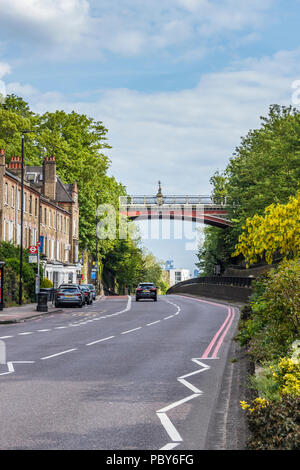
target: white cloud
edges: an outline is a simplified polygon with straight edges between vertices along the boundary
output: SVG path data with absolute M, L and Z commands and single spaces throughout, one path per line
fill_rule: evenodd
M 0 12 L 2 32 L 10 43 L 22 39 L 22 48 L 30 47 L 30 54 L 45 52 L 48 58 L 85 57 L 99 56 L 109 53 L 132 56 L 162 50 L 176 44 L 184 44 L 188 41 L 201 41 L 227 32 L 259 27 L 266 16 L 266 12 L 274 0 L 266 0 L 262 2 L 255 0 L 250 1 L 225 0 L 221 2 L 202 0 L 152 0 L 150 2 L 142 2 L 138 0 L 103 0 L 99 2 L 95 0 L 26 0 L 26 8 L 23 0 L 10 0 L 8 9 L 6 1 L 0 2 Z M 255 37 L 255 31 L 250 31 L 251 36 Z
M 250 59 L 236 64 L 230 70 L 202 75 L 196 87 L 176 92 L 143 93 L 127 89 L 111 89 L 95 95 L 93 100 L 80 99 L 54 92 L 40 93 L 29 86 L 17 84 L 7 84 L 10 91 L 19 90 L 37 112 L 49 110 L 64 109 L 69 112 L 74 109 L 102 121 L 109 130 L 109 142 L 114 148 L 108 153 L 112 160 L 111 173 L 126 185 L 130 193 L 152 193 L 156 190 L 157 180 L 162 179 L 164 190 L 169 193 L 206 193 L 210 191 L 209 179 L 216 169 L 224 169 L 235 148 L 240 142 L 240 137 L 259 124 L 259 116 L 267 114 L 270 103 L 291 104 L 293 91 L 292 86 L 293 81 L 300 78 L 300 50 L 284 51 L 262 59 Z
M 10 73 L 11 73 L 11 68 L 9 64 L 8 63 L 0 62 L 0 78 L 2 78 L 6 75 Z
M 26 0 L 26 6 L 24 0 L 9 0 L 9 7 L 5 1 L 0 2 L 0 12 L 2 33 L 11 41 L 23 39 L 21 43 L 24 48 L 28 44 L 32 50 L 33 46 L 38 49 L 46 45 L 48 49 L 56 45 L 62 47 L 61 52 L 66 49 L 76 47 L 80 43 L 87 32 L 87 28 L 89 16 L 89 4 L 88 0 Z

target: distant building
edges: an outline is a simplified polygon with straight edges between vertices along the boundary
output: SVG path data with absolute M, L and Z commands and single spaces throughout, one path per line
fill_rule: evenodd
M 165 270 L 169 271 L 169 270 L 174 268 L 174 264 L 173 260 L 167 260 L 165 263 Z
M 28 166 L 24 168 L 23 229 L 23 248 L 27 250 L 30 245 L 36 245 L 40 241 L 40 251 L 44 266 L 44 275 L 52 281 L 55 287 L 64 282 L 76 282 L 77 275 L 80 271 L 78 264 L 79 209 L 77 184 L 64 184 L 56 174 L 56 164 L 54 156 L 44 158 L 43 166 Z M 0 241 L 9 241 L 16 245 L 20 245 L 21 235 L 21 227 L 20 223 L 21 211 L 21 157 L 11 157 L 10 163 L 6 166 L 4 150 L 0 148 Z
M 168 282 L 170 287 L 179 282 L 181 282 L 190 279 L 190 272 L 188 269 L 184 269 L 180 268 L 182 269 L 171 269 L 168 271 L 169 275 L 169 282 Z

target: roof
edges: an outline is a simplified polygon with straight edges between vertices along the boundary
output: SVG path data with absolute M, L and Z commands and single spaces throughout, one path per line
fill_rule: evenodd
M 60 202 L 73 202 L 72 194 L 73 184 L 64 184 L 58 176 L 56 176 L 56 194 L 55 201 Z M 36 175 L 35 181 L 30 181 L 32 185 L 39 188 L 42 188 L 43 182 L 43 166 L 26 166 L 25 171 L 26 178 L 28 181 L 28 174 L 33 173 Z

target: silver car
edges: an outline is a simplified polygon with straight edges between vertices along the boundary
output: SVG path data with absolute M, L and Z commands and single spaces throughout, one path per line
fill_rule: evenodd
M 56 294 L 55 305 L 57 307 L 65 305 L 76 305 L 80 307 L 82 307 L 85 303 L 85 299 L 83 294 L 80 289 L 76 286 L 69 285 L 65 285 L 59 287 Z

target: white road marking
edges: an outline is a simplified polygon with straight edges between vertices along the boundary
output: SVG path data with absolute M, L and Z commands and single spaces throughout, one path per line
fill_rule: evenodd
M 173 443 L 169 443 L 160 449 L 161 450 L 171 450 L 178 446 L 181 443 L 179 442 L 171 442 Z
M 202 393 L 202 392 L 200 393 L 195 393 L 186 397 L 171 404 L 161 409 L 156 411 L 156 413 L 161 414 L 163 414 L 176 407 L 196 397 Z
M 115 338 L 115 336 L 111 336 L 106 338 L 105 338 L 91 342 L 92 343 L 87 343 L 86 346 L 88 346 L 92 345 L 105 341 L 109 340 L 113 338 Z
M 47 356 L 40 359 L 43 360 L 44 360 L 59 356 L 65 354 L 66 354 L 70 352 L 78 350 L 76 349 L 78 348 L 74 348 L 72 349 L 71 349 L 57 353 L 50 356 Z
M 0 339 L 5 339 L 12 338 L 15 336 L 4 336 L 0 337 Z
M 121 334 L 125 334 L 138 330 L 142 328 L 143 327 L 138 327 L 136 328 L 122 332 Z
M 176 447 L 183 440 L 175 427 L 169 418 L 166 413 L 172 409 L 181 405 L 191 400 L 200 396 L 203 392 L 195 386 L 187 381 L 186 379 L 197 374 L 206 370 L 210 369 L 210 366 L 200 362 L 199 358 L 194 358 L 191 360 L 201 367 L 201 368 L 177 378 L 178 381 L 194 392 L 193 394 L 186 397 L 182 399 L 168 405 L 161 409 L 156 411 L 156 413 L 162 424 L 172 441 L 159 450 L 170 450 Z
M 159 321 L 155 321 L 151 323 L 149 323 L 145 326 L 151 326 L 151 325 L 159 323 L 161 320 L 157 320 Z
M 12 362 L 7 362 L 8 372 L 2 373 L 0 374 L 1 376 L 4 375 L 10 374 L 14 372 L 15 372 L 13 364 L 16 363 L 26 363 L 31 364 L 35 362 L 36 361 L 10 361 Z
M 50 329 L 41 329 L 36 331 L 40 332 L 47 332 L 52 330 Z
M 68 327 L 64 326 L 60 326 L 58 327 L 53 328 L 55 329 L 65 329 Z
M 178 443 L 178 442 L 182 442 L 183 440 L 181 436 L 178 432 L 175 427 L 170 420 L 166 414 L 162 413 L 158 413 L 158 416 L 162 424 L 172 441 Z
M 170 315 L 172 316 L 165 317 L 164 320 L 166 320 L 172 318 L 173 318 L 174 315 Z
M 29 335 L 33 333 L 34 332 L 25 332 L 21 333 L 18 333 L 18 335 Z

